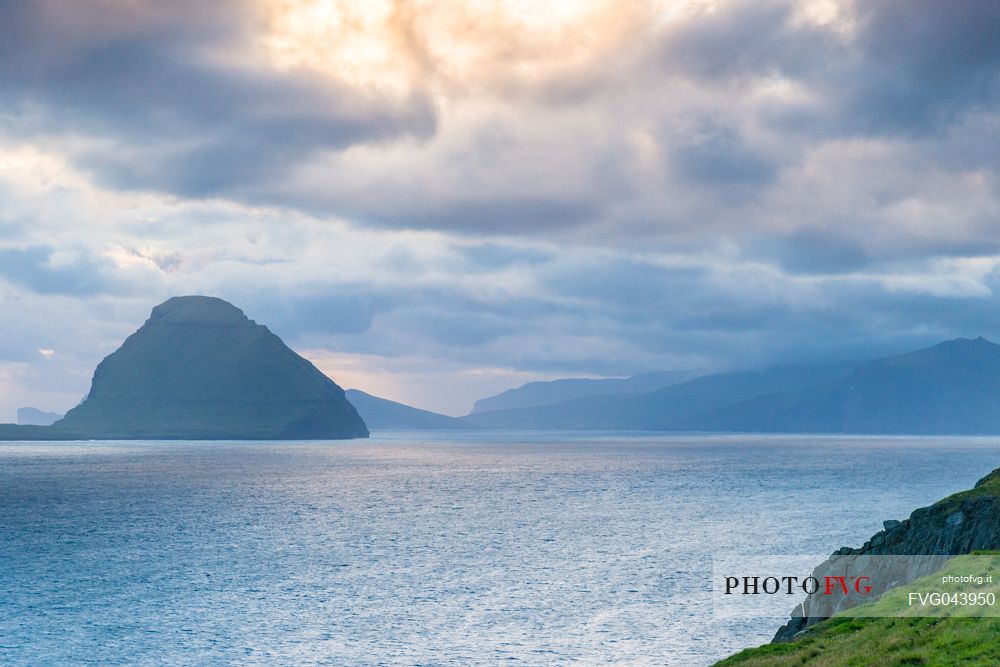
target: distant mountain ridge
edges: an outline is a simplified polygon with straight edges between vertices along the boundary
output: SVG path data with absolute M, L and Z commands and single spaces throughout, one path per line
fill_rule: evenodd
M 587 396 L 552 405 L 473 414 L 465 418 L 485 427 L 507 429 L 607 430 L 633 430 L 672 431 L 693 430 L 696 418 L 708 411 L 744 401 L 759 395 L 807 388 L 845 376 L 855 367 L 849 364 L 780 367 L 759 371 L 751 371 L 703 376 L 647 393 Z
M 31 407 L 23 407 L 17 409 L 17 425 L 47 426 L 52 424 L 62 418 L 63 414 L 43 411 L 37 408 Z
M 697 421 L 696 426 L 716 430 L 780 432 L 951 434 L 1000 434 L 1000 346 L 981 337 L 974 339 L 955 339 L 921 350 L 869 362 L 860 366 L 845 378 L 800 392 L 765 395 L 703 415 Z
M 1000 347 L 984 338 L 951 340 L 920 350 L 866 362 L 777 366 L 769 369 L 699 376 L 650 391 L 585 395 L 551 404 L 478 412 L 460 419 L 421 410 L 355 390 L 347 392 L 233 305 L 209 296 L 174 297 L 153 309 L 149 319 L 97 367 L 88 397 L 51 426 L 0 424 L 0 440 L 137 439 L 328 439 L 368 437 L 364 416 L 377 429 L 439 430 L 468 428 L 733 432 L 918 434 L 1000 434 Z M 571 392 L 642 387 L 677 380 L 684 372 L 648 374 L 625 379 L 535 383 L 477 402 L 477 406 L 546 400 L 567 390 Z M 19 420 L 43 422 L 58 416 L 29 408 L 19 410 Z
M 548 406 L 470 414 L 469 419 L 486 427 L 506 429 L 564 429 L 732 432 L 926 434 L 1000 434 L 1000 346 L 981 338 L 950 340 L 925 349 L 863 363 L 816 366 L 787 366 L 758 371 L 704 376 L 648 393 L 583 397 Z
M 549 381 L 530 382 L 497 395 L 477 400 L 470 416 L 484 412 L 550 405 L 586 396 L 649 392 L 671 385 L 689 380 L 701 374 L 697 371 L 681 370 L 645 373 L 625 378 L 595 379 L 572 378 Z
M 412 407 L 401 403 L 378 397 L 356 389 L 348 389 L 345 393 L 348 400 L 357 410 L 369 428 L 373 430 L 468 430 L 482 428 L 468 421 Z

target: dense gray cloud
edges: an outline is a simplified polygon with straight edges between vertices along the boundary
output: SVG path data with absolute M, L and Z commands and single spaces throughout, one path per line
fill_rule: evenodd
M 682 180 L 706 183 L 712 185 L 739 184 L 759 186 L 772 180 L 776 169 L 768 160 L 756 154 L 743 143 L 736 131 L 729 128 L 716 128 L 710 127 L 696 133 L 684 142 L 675 146 L 672 151 L 672 163 Z
M 304 72 L 270 72 L 253 64 L 213 58 L 210 50 L 240 49 L 251 26 L 244 2 L 201 3 L 181 2 L 155 6 L 151 3 L 95 2 L 65 3 L 41 0 L 34 2 L 5 2 L 0 9 L 0 104 L 11 113 L 7 122 L 16 130 L 32 134 L 87 135 L 113 141 L 113 147 L 78 151 L 76 158 L 113 187 L 160 190 L 188 197 L 243 193 L 282 176 L 292 164 L 316 151 L 408 135 L 421 136 L 433 131 L 434 115 L 427 100 L 416 95 L 399 102 L 361 94 Z
M 0 278 L 27 288 L 35 293 L 85 296 L 113 292 L 121 289 L 109 275 L 110 264 L 93 258 L 86 254 L 73 253 L 71 257 L 63 261 L 54 261 L 55 248 L 49 246 L 31 246 L 23 248 L 0 248 Z
M 737 80 L 779 74 L 796 78 L 813 78 L 822 69 L 837 65 L 830 57 L 845 52 L 840 40 L 830 30 L 815 26 L 795 24 L 794 3 L 769 0 L 751 2 L 736 2 L 721 11 L 702 13 L 689 21 L 676 25 L 662 36 L 657 53 L 662 68 L 701 78 Z
M 520 246 L 516 247 L 495 243 L 481 243 L 463 248 L 460 268 L 465 271 L 473 272 L 485 270 L 491 270 L 514 266 L 529 265 L 534 265 L 553 259 L 551 252 L 541 248 Z
M 596 203 L 584 201 L 564 201 L 554 198 L 520 198 L 513 196 L 504 199 L 484 200 L 458 200 L 442 204 L 411 207 L 366 215 L 366 211 L 358 210 L 355 217 L 369 222 L 391 226 L 441 228 L 474 235 L 491 235 L 499 232 L 516 233 L 578 225 L 594 221 L 600 217 L 600 207 Z
M 442 121 L 442 115 L 466 102 L 465 89 L 443 91 L 452 98 L 446 110 L 432 102 L 448 63 L 412 80 L 400 95 L 332 77 L 306 67 L 267 68 L 253 48 L 261 14 L 253 3 L 125 3 L 108 0 L 67 4 L 40 0 L 0 6 L 0 97 L 11 132 L 97 139 L 75 143 L 70 155 L 114 188 L 151 189 L 187 197 L 223 196 L 258 205 L 274 204 L 396 228 L 435 228 L 480 235 L 546 233 L 613 225 L 625 210 L 630 219 L 667 219 L 672 227 L 740 218 L 743 225 L 760 225 L 743 211 L 752 195 L 788 186 L 781 173 L 800 169 L 809 152 L 831 140 L 870 136 L 933 135 L 939 140 L 920 148 L 930 154 L 949 151 L 940 133 L 992 109 L 998 93 L 998 50 L 993 30 L 1000 22 L 995 2 L 969 2 L 953 8 L 934 2 L 844 3 L 839 23 L 802 20 L 803 5 L 777 1 L 728 3 L 640 33 L 609 47 L 621 51 L 621 62 L 612 74 L 600 58 L 574 72 L 545 74 L 545 86 L 517 88 L 484 64 L 479 87 L 520 109 L 506 118 L 487 108 Z M 638 174 L 652 189 L 636 188 L 636 147 L 630 135 L 649 125 L 655 126 L 652 149 L 664 155 L 666 175 Z M 587 82 L 571 100 L 553 99 L 548 89 L 568 79 Z M 427 44 L 435 36 L 408 10 L 408 29 Z M 766 96 L 768 82 L 793 89 L 789 94 Z M 689 202 L 691 187 L 713 199 Z M 343 155 L 346 148 L 368 146 L 366 153 Z M 997 124 L 986 117 L 972 131 Z M 995 151 L 984 151 L 981 159 L 995 161 Z
M 285 294 L 261 293 L 257 290 L 235 291 L 229 296 L 263 323 L 268 324 L 284 337 L 296 338 L 313 333 L 321 332 L 328 335 L 365 333 L 370 330 L 375 314 L 394 308 L 401 295 L 379 293 L 365 286 L 341 284 L 333 288 L 320 289 L 309 293 Z
M 777 240 L 777 258 L 783 268 L 794 273 L 839 273 L 860 270 L 869 265 L 869 259 L 861 243 L 855 239 L 839 235 L 832 229 L 802 228 L 796 230 L 787 236 Z
M 736 368 L 782 361 L 833 360 L 892 353 L 957 335 L 1000 338 L 1000 41 L 1000 6 L 993 3 L 730 1 L 662 18 L 657 3 L 581 2 L 578 16 L 535 25 L 499 7 L 488 25 L 468 2 L 414 8 L 408 3 L 319 3 L 344 13 L 339 23 L 322 11 L 284 18 L 272 2 L 0 1 L 0 299 L 11 316 L 0 327 L 0 411 L 31 400 L 63 410 L 84 393 L 92 366 L 144 320 L 151 306 L 175 293 L 221 295 L 357 386 L 459 414 L 479 395 L 537 377 L 582 374 L 616 375 L 667 368 Z M 276 52 L 268 40 L 293 25 Z
M 1000 6 L 987 0 L 945 4 L 931 0 L 893 0 L 886 2 L 845 2 L 841 8 L 850 16 L 851 29 L 845 34 L 798 21 L 794 2 L 738 2 L 727 11 L 712 12 L 664 34 L 660 51 L 661 65 L 666 70 L 705 79 L 722 80 L 737 87 L 755 79 L 779 76 L 801 83 L 819 96 L 811 104 L 772 110 L 765 116 L 799 125 L 818 136 L 834 134 L 922 134 L 939 131 L 969 112 L 990 107 L 1000 92 L 1000 49 L 994 33 L 1000 22 Z
M 930 0 L 909 1 L 894 0 L 889 2 L 855 4 L 861 29 L 857 42 L 864 59 L 857 69 L 857 83 L 844 98 L 842 113 L 855 119 L 860 126 L 878 128 L 884 131 L 907 131 L 918 132 L 936 130 L 971 110 L 989 106 L 997 101 L 1000 90 L 1000 44 L 996 38 L 996 29 L 1000 22 L 1000 5 L 986 0 L 944 4 Z

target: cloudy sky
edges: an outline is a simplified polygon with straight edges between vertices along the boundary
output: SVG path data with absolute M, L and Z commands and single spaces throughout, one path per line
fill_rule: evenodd
M 64 411 L 85 395 L 94 365 L 144 322 L 152 306 L 172 295 L 197 293 L 223 296 L 269 327 L 340 383 L 450 414 L 466 413 L 474 399 L 530 380 L 568 376 L 615 376 L 660 369 L 719 369 L 894 353 L 957 336 L 1000 337 L 1000 5 L 990 0 L 803 1 L 601 0 L 213 0 L 0 0 L 0 420 L 11 420 L 18 405 Z

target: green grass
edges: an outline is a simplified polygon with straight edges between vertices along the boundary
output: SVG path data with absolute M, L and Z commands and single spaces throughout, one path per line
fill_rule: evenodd
M 1000 616 L 1000 551 L 976 551 L 969 555 L 956 556 L 934 573 L 910 583 L 899 586 L 887 592 L 874 602 L 849 609 L 836 616 L 841 618 L 935 616 L 939 618 Z M 970 606 L 943 606 L 923 608 L 909 605 L 909 593 L 929 593 L 934 591 L 952 593 L 994 593 L 998 602 L 994 607 Z M 993 581 L 980 584 L 942 583 L 941 578 L 948 575 L 961 576 L 982 576 L 991 575 Z
M 918 666 L 937 667 L 957 665 L 972 667 L 1000 667 L 1000 618 L 959 618 L 955 608 L 943 608 L 937 617 L 916 617 L 917 610 L 910 609 L 905 602 L 910 591 L 947 590 L 939 581 L 943 574 L 969 574 L 993 572 L 995 583 L 975 590 L 984 592 L 993 591 L 1000 597 L 1000 551 L 978 551 L 972 555 L 986 557 L 971 560 L 960 557 L 951 561 L 935 574 L 886 593 L 880 600 L 865 606 L 873 614 L 898 614 L 893 617 L 865 618 L 855 617 L 862 609 L 858 608 L 815 625 L 793 641 L 745 650 L 718 663 L 716 667 L 774 667 L 797 666 L 824 667 L 889 667 Z M 963 500 L 985 495 L 1000 496 L 1000 469 L 985 477 L 975 488 L 948 497 L 938 503 L 947 510 L 958 509 Z M 1000 607 L 992 612 L 1000 614 Z
M 1000 467 L 987 475 L 983 478 L 971 489 L 956 493 L 936 503 L 956 507 L 965 499 L 981 496 L 988 495 L 1000 497 Z
M 815 626 L 793 642 L 767 645 L 746 650 L 718 663 L 716 667 L 777 667 L 806 665 L 816 667 L 883 667 L 911 665 L 937 666 L 958 665 L 973 667 L 995 667 L 1000 664 L 1000 618 L 833 618 Z

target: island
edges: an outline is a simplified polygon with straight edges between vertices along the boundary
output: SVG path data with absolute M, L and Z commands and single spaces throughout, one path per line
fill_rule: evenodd
M 290 348 L 268 328 L 249 319 L 240 309 L 222 299 L 205 296 L 174 297 L 154 308 L 148 320 L 97 366 L 88 395 L 62 419 L 49 426 L 0 425 L 0 440 L 151 439 L 225 439 L 240 440 L 365 438 L 369 433 L 365 422 L 347 399 L 342 388 Z

